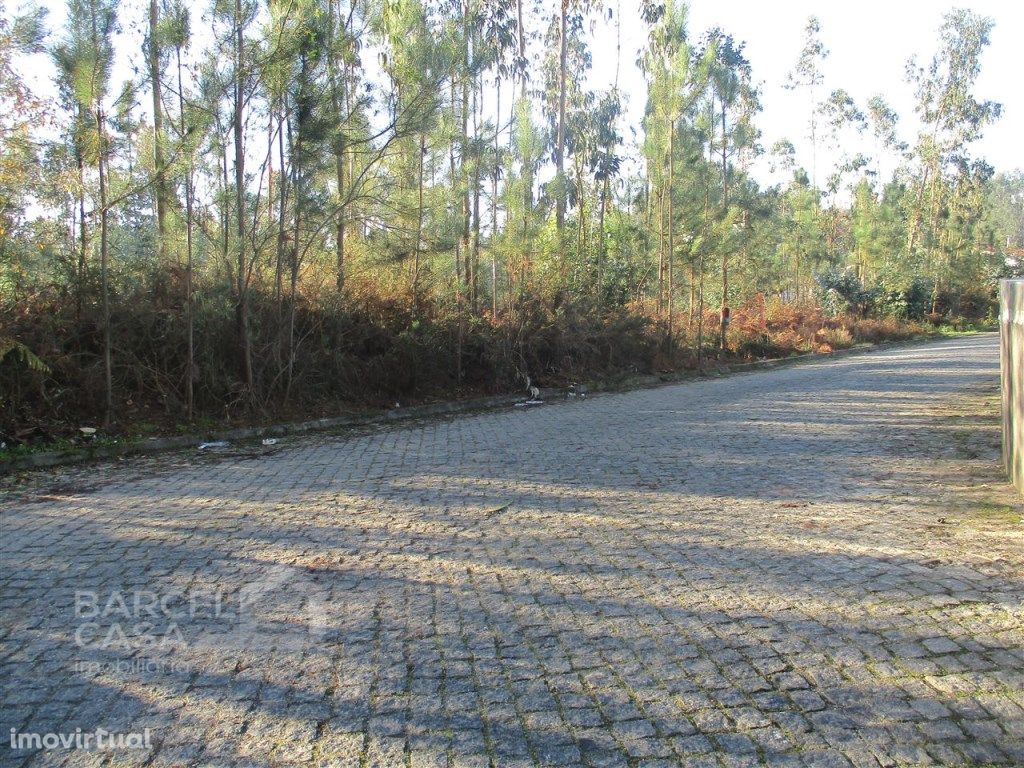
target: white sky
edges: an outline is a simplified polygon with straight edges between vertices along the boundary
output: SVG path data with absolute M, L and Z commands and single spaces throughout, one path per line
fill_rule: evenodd
M 861 0 L 854 2 L 735 0 L 693 0 L 690 6 L 689 37 L 695 43 L 709 27 L 718 26 L 745 43 L 755 81 L 761 84 L 763 110 L 757 119 L 765 149 L 784 136 L 796 145 L 798 163 L 810 169 L 810 150 L 805 139 L 808 109 L 805 96 L 781 88 L 803 45 L 803 29 L 809 14 L 819 16 L 822 40 L 831 53 L 825 63 L 823 93 L 844 87 L 863 109 L 869 97 L 879 92 L 901 116 L 900 133 L 912 145 L 916 134 L 912 87 L 903 80 L 906 61 L 913 53 L 926 62 L 935 50 L 940 17 L 954 6 L 923 0 Z M 1019 83 L 1024 72 L 1024 4 L 1018 0 L 970 0 L 959 5 L 995 19 L 991 43 L 985 53 L 976 95 L 1003 103 L 1003 116 L 975 146 L 973 155 L 984 157 L 1000 171 L 1024 166 L 1019 146 L 1024 132 L 1024 90 Z M 639 0 L 603 0 L 622 12 L 621 86 L 628 99 L 621 133 L 629 139 L 631 125 L 639 134 L 647 90 L 636 64 L 637 51 L 646 44 L 646 34 L 638 13 Z M 141 65 L 140 40 L 146 5 L 138 0 L 122 2 L 119 15 L 124 37 L 118 44 L 119 58 L 111 83 L 114 92 L 129 74 L 128 61 Z M 615 28 L 607 22 L 598 24 L 592 47 L 594 64 L 588 84 L 597 91 L 612 86 L 615 70 Z M 42 93 L 53 93 L 51 63 L 42 55 L 30 63 L 28 75 Z M 51 43 L 56 41 L 65 16 L 65 0 L 41 0 L 50 10 Z M 202 38 L 208 36 L 208 23 L 197 18 L 208 10 L 206 0 L 194 2 L 193 30 Z M 821 184 L 838 158 L 819 146 L 818 179 Z M 753 170 L 762 182 L 781 181 L 782 174 L 770 175 L 764 159 Z M 862 146 L 846 146 L 848 153 L 872 153 L 873 145 L 867 138 Z M 893 168 L 892 160 L 881 167 L 886 177 Z M 9 9 L 18 1 L 6 0 Z

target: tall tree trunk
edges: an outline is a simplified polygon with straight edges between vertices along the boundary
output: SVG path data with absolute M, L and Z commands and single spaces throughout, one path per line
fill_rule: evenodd
M 289 399 L 294 377 L 294 370 L 296 347 L 295 331 L 297 306 L 297 287 L 301 246 L 301 233 L 303 210 L 303 200 L 305 196 L 302 155 L 303 150 L 302 143 L 306 128 L 300 121 L 295 130 L 295 144 L 291 148 L 293 172 L 293 188 L 295 196 L 294 209 L 294 222 L 292 240 L 289 250 L 289 305 L 288 328 L 288 350 L 285 401 Z M 304 82 L 306 75 L 306 62 L 304 58 L 302 67 L 303 71 L 301 77 Z M 298 108 L 295 113 L 301 116 L 304 112 Z
M 412 283 L 412 296 L 414 310 L 418 312 L 420 303 L 419 290 L 421 255 L 423 248 L 424 189 L 424 168 L 426 149 L 426 133 L 421 131 L 419 145 L 418 183 L 417 221 L 416 239 Z
M 77 194 L 79 225 L 78 282 L 76 294 L 76 320 L 80 323 L 84 299 L 88 249 L 87 226 L 85 207 L 85 190 L 84 163 L 80 150 L 76 149 L 76 162 L 79 186 Z
M 559 35 L 559 79 L 558 102 L 558 118 L 555 157 L 558 188 L 556 203 L 556 227 L 559 233 L 563 229 L 566 209 L 564 173 L 564 155 L 565 133 L 567 46 L 567 27 L 569 4 L 569 0 L 560 0 Z
M 798 248 L 795 255 L 795 299 L 798 304 L 801 298 L 801 262 L 802 250 Z
M 99 95 L 94 95 L 92 106 L 97 147 L 97 164 L 99 188 L 100 231 L 101 306 L 103 329 L 104 386 L 104 411 L 103 426 L 108 428 L 113 417 L 112 349 L 112 336 L 109 291 L 109 252 L 106 160 L 107 146 L 105 132 L 105 124 L 102 103 Z M 94 49 L 99 50 L 100 42 L 96 13 L 94 8 L 91 17 L 92 44 Z
M 460 290 L 468 296 L 472 277 L 471 263 L 472 259 L 470 242 L 472 223 L 472 215 L 470 187 L 469 132 L 469 113 L 470 57 L 471 35 L 469 16 L 469 0 L 464 0 L 463 29 L 464 38 L 462 83 L 461 88 L 461 114 L 462 126 L 460 151 L 461 157 L 462 209 L 463 220 L 462 241 L 463 273 L 465 280 Z
M 480 157 L 475 157 L 473 167 L 473 227 L 471 273 L 471 309 L 474 315 L 478 313 L 479 270 L 480 232 L 480 195 L 481 191 L 480 178 Z M 478 111 L 481 106 L 480 89 L 480 82 L 473 82 L 473 121 L 474 143 L 479 139 L 479 115 Z
M 924 196 L 927 185 L 927 180 L 930 173 L 930 166 L 926 166 L 920 184 L 915 205 L 914 212 L 907 244 L 907 255 L 912 256 L 915 247 L 923 225 L 923 212 Z
M 222 193 L 221 198 L 222 202 L 221 219 L 221 253 L 222 259 L 233 279 L 233 268 L 230 261 L 230 249 L 229 244 L 231 224 L 230 198 L 231 190 L 229 180 L 227 135 L 220 132 L 220 127 L 218 124 L 218 140 L 221 145 L 220 170 Z M 234 286 L 230 286 L 233 291 Z
M 606 210 L 609 193 L 609 177 L 605 172 L 600 197 L 599 220 L 599 238 L 597 260 L 596 290 L 599 303 L 603 303 L 603 271 L 606 258 L 606 234 L 605 230 Z
M 581 147 L 582 151 L 574 156 L 574 169 L 576 180 L 578 209 L 577 214 L 577 261 L 582 262 L 586 255 L 585 208 L 586 202 L 585 198 L 586 188 L 583 176 L 582 159 L 587 149 Z
M 698 309 L 697 356 L 698 370 L 702 367 L 703 355 L 704 317 L 705 264 L 703 251 L 698 260 L 699 269 L 698 288 Z
M 97 104 L 95 108 L 97 133 L 99 149 L 97 161 L 99 181 L 101 291 L 103 330 L 104 366 L 104 427 L 110 427 L 113 415 L 112 346 L 111 317 L 109 295 L 109 254 L 106 155 L 106 143 L 102 108 Z M 96 34 L 94 18 L 94 36 Z
M 491 267 L 492 319 L 497 319 L 498 297 L 497 240 L 498 231 L 497 210 L 497 203 L 500 150 L 499 146 L 501 106 L 501 80 L 500 73 L 496 73 L 495 79 L 496 89 L 496 112 L 494 144 L 494 163 L 492 177 L 491 204 L 491 221 L 492 225 L 490 243 Z
M 287 243 L 287 235 L 286 220 L 288 193 L 288 180 L 289 174 L 285 152 L 285 115 L 287 107 L 284 95 L 278 101 L 277 130 L 277 139 L 279 163 L 279 169 L 277 231 L 275 255 L 275 303 L 278 325 L 280 329 L 283 318 L 283 277 Z
M 596 287 L 599 304 L 603 304 L 603 291 L 604 267 L 607 257 L 606 212 L 608 200 L 610 196 L 610 176 L 609 169 L 605 167 L 600 199 L 599 224 L 599 243 L 598 247 Z M 621 60 L 621 0 L 617 0 L 615 16 L 616 22 L 616 56 L 615 73 L 613 85 L 613 92 L 618 99 L 618 91 Z M 606 157 L 609 161 L 614 148 L 610 140 L 605 149 Z
M 659 315 L 663 313 L 665 308 L 665 286 L 666 268 L 665 247 L 666 231 L 665 226 L 666 204 L 665 185 L 664 178 L 659 186 L 658 216 L 659 220 L 659 254 L 657 310 Z
M 674 116 L 669 119 L 669 146 L 668 181 L 667 185 L 668 193 L 668 309 L 667 346 L 670 359 L 674 359 L 674 307 L 675 301 L 674 268 L 675 257 L 674 242 L 674 171 L 675 167 L 674 154 L 675 120 Z
M 245 75 L 244 64 L 244 44 L 241 0 L 235 0 L 234 7 L 235 37 L 234 116 L 233 122 L 236 220 L 237 228 L 237 301 L 236 314 L 240 361 L 240 374 L 250 399 L 253 394 L 254 383 L 249 322 L 248 285 L 248 271 L 245 241 L 244 140 L 243 108 Z
M 691 251 L 689 254 L 688 277 L 688 306 L 687 329 L 688 333 L 692 331 L 693 321 L 695 312 L 696 298 L 696 274 Z
M 335 174 L 337 186 L 338 206 L 335 236 L 335 280 L 336 290 L 340 292 L 344 289 L 345 277 L 346 197 L 345 182 L 345 163 L 346 145 L 344 132 L 341 128 L 347 116 L 348 108 L 348 63 L 343 63 L 340 81 L 338 75 L 335 55 L 340 17 L 340 13 L 336 15 L 335 1 L 330 1 L 330 32 L 332 37 L 327 58 L 328 64 L 332 105 L 335 117 L 339 124 L 337 136 L 334 143 L 335 163 Z
M 456 140 L 453 138 L 449 145 L 449 168 L 452 187 L 452 213 L 455 213 L 455 201 L 460 201 L 460 178 L 457 171 L 456 156 Z M 461 236 L 454 241 L 455 294 L 457 302 L 460 306 L 462 290 Z M 450 99 L 453 113 L 457 111 L 456 80 L 454 73 L 450 80 Z
M 267 206 L 266 215 L 268 221 L 272 219 L 275 213 L 274 208 L 275 203 L 274 190 L 274 170 L 273 166 L 274 142 L 274 123 L 275 117 L 272 99 L 268 98 L 267 131 Z
M 930 191 L 930 211 L 928 225 L 928 240 L 926 252 L 926 268 L 930 270 L 934 269 L 937 275 L 940 266 L 936 257 L 935 238 L 935 233 L 938 226 L 938 220 L 941 196 L 941 189 L 939 185 L 940 174 L 937 170 L 932 176 Z
M 187 355 L 186 393 L 186 418 L 191 423 L 194 417 L 194 393 L 197 370 L 195 359 L 193 289 L 193 166 L 192 155 L 190 150 L 186 170 L 185 183 L 186 231 L 186 304 L 185 309 L 186 319 Z M 185 107 L 183 91 L 183 81 L 180 46 L 176 51 L 179 106 L 180 132 L 182 142 L 187 140 L 187 127 L 185 119 Z
M 705 290 L 705 267 L 704 244 L 708 239 L 711 228 L 711 200 L 710 195 L 712 182 L 710 172 L 706 178 L 703 211 L 702 245 L 699 249 L 697 303 L 697 359 L 698 369 L 702 367 L 703 353 Z M 713 132 L 709 138 L 707 163 L 709 168 L 713 165 L 714 153 Z M 709 125 L 714 126 L 714 107 L 711 103 L 709 113 Z
M 645 252 L 649 248 L 650 244 L 650 234 L 653 230 L 654 188 L 650 173 L 648 168 L 648 173 L 644 174 L 644 228 L 643 226 Z M 639 301 L 641 287 L 646 279 L 637 280 L 637 296 Z
M 524 158 L 524 165 L 522 172 L 524 181 L 523 190 L 522 241 L 525 248 L 526 238 L 528 231 L 528 221 L 533 202 L 532 193 L 532 174 L 528 175 L 525 165 L 529 161 Z M 525 45 L 525 29 L 523 17 L 523 0 L 516 0 L 517 16 L 517 39 L 520 62 L 526 62 Z M 519 303 L 521 304 L 525 283 L 529 256 L 524 253 L 520 258 Z M 520 72 L 520 102 L 526 101 L 527 97 L 528 68 L 525 64 Z M 508 263 L 509 283 L 507 288 L 509 308 L 511 312 L 515 300 L 513 288 L 512 265 Z M 514 145 L 515 137 L 515 126 L 510 122 L 510 135 L 509 140 L 510 152 Z M 513 97 L 513 106 L 512 113 L 516 114 L 515 101 Z
M 346 259 L 346 206 L 344 202 L 339 202 L 336 226 L 335 282 L 337 291 L 342 291 L 345 285 Z M 343 189 L 346 181 L 345 174 L 345 151 L 341 150 L 336 156 L 336 177 L 340 201 L 344 201 L 347 192 Z
M 721 128 L 722 132 L 721 163 L 723 190 L 722 211 L 723 221 L 727 221 L 729 201 L 729 185 L 727 155 L 727 121 L 725 100 L 721 99 Z M 728 248 L 723 246 L 721 255 L 722 275 L 722 295 L 720 311 L 720 349 L 724 351 L 726 347 L 727 319 L 729 286 L 728 277 Z
M 523 0 L 516 0 L 517 22 L 517 40 L 520 62 L 525 62 L 526 58 L 525 53 L 525 30 L 523 18 Z M 520 98 L 525 99 L 527 95 L 527 67 L 524 65 L 520 75 Z M 515 101 L 514 94 L 511 100 Z
M 158 0 L 149 0 L 149 41 L 148 60 L 150 73 L 153 109 L 154 149 L 154 162 L 155 174 L 154 189 L 157 219 L 157 232 L 158 262 L 162 267 L 168 263 L 166 220 L 168 205 L 168 187 L 165 175 L 163 148 L 164 142 L 162 124 L 163 109 L 160 76 L 160 49 L 158 28 L 159 22 L 159 11 Z
M 465 241 L 468 237 L 468 195 L 461 195 L 465 219 L 462 237 L 456 240 L 454 257 L 455 275 L 456 324 L 456 383 L 461 384 L 462 377 L 463 305 L 464 298 L 462 266 L 462 254 Z M 460 198 L 459 191 L 459 186 L 463 176 L 462 167 L 456 172 L 455 149 L 454 140 L 449 148 L 450 174 L 456 199 Z M 456 77 L 453 73 L 451 80 L 451 101 L 453 112 L 456 108 Z M 460 146 L 463 151 L 462 164 L 464 168 L 465 150 L 465 113 L 463 113 L 463 130 L 460 139 Z

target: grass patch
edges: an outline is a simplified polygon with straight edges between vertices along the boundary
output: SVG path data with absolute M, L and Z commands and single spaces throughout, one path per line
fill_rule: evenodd
M 971 509 L 971 517 L 987 522 L 998 523 L 1014 523 L 1019 524 L 1024 522 L 1024 518 L 1019 508 L 1009 504 L 986 501 L 982 501 Z

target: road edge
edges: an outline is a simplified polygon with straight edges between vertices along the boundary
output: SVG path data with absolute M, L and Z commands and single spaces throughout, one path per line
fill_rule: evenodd
M 118 444 L 76 448 L 62 451 L 40 452 L 0 462 L 0 477 L 19 472 L 194 448 L 211 441 L 242 441 L 339 431 L 353 428 L 483 412 L 514 406 L 529 399 L 523 394 L 507 394 L 488 397 L 446 401 L 415 406 L 393 408 L 377 414 L 339 416 L 272 425 L 237 428 L 190 435 L 146 438 Z M 960 338 L 956 336 L 933 336 L 919 338 L 858 345 L 845 349 L 717 366 L 713 369 L 687 370 L 604 380 L 588 383 L 589 390 L 596 394 L 622 393 L 799 365 L 804 363 L 845 357 Z M 569 388 L 543 388 L 540 393 L 546 404 L 555 404 L 568 399 Z M 988 330 L 963 334 L 968 337 L 987 335 Z

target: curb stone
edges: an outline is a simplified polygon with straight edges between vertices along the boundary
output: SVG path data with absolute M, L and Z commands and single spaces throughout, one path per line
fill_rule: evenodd
M 306 421 L 255 427 L 243 427 L 197 435 L 156 437 L 117 444 L 31 454 L 8 460 L 0 460 L 0 476 L 19 471 L 49 468 L 92 461 L 196 448 L 202 443 L 216 440 L 239 441 L 323 432 L 333 430 L 400 422 L 494 410 L 513 406 L 528 399 L 524 394 L 507 394 L 488 397 L 446 401 L 415 406 L 394 408 L 373 415 L 328 417 Z M 640 375 L 623 379 L 611 378 L 588 383 L 592 394 L 619 393 L 735 374 L 797 365 L 818 360 L 834 359 L 869 352 L 918 345 L 949 337 L 927 337 L 906 340 L 856 345 L 850 348 L 824 353 L 809 353 L 743 363 L 727 364 L 713 370 L 685 370 L 658 374 Z M 556 403 L 567 398 L 568 388 L 541 388 L 540 397 Z

